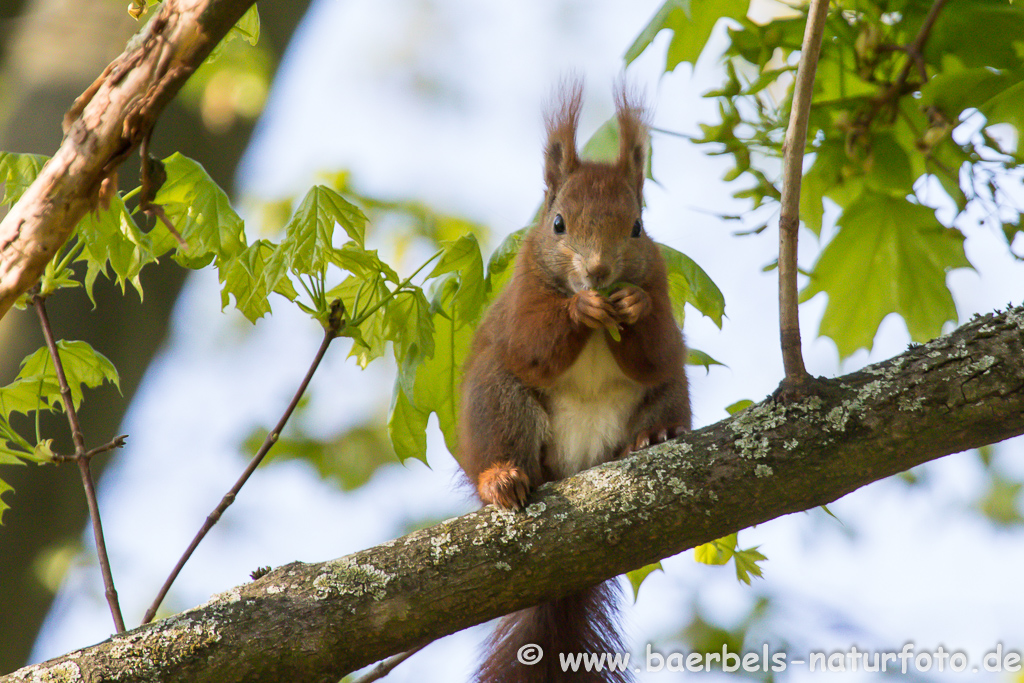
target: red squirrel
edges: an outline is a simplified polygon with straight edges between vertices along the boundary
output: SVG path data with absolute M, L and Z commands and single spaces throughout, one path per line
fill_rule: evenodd
M 483 503 L 507 509 L 522 509 L 532 489 L 690 430 L 691 419 L 683 337 L 672 315 L 665 265 L 658 248 L 644 230 L 642 218 L 647 132 L 642 109 L 622 88 L 615 99 L 620 138 L 618 158 L 613 164 L 580 160 L 575 139 L 583 88 L 576 82 L 562 89 L 559 105 L 547 116 L 547 142 L 544 157 L 545 196 L 540 218 L 523 240 L 510 282 L 493 303 L 476 333 L 464 374 L 460 428 L 460 463 Z M 622 651 L 615 627 L 615 591 L 611 581 L 585 591 L 509 615 L 501 620 L 477 679 L 482 683 L 551 683 L 564 680 L 627 681 L 629 673 L 562 673 L 557 655 Z M 516 652 L 526 643 L 540 644 L 544 651 L 542 662 L 528 667 L 518 662 Z

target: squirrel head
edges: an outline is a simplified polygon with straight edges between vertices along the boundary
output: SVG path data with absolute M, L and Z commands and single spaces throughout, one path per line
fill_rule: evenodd
M 647 130 L 641 105 L 623 87 L 616 93 L 616 109 L 619 128 L 619 151 L 617 160 L 607 164 L 579 159 L 576 146 L 576 134 L 582 98 L 582 85 L 578 81 L 562 87 L 557 105 L 547 117 L 547 139 L 544 168 L 546 191 L 540 221 L 529 233 L 526 247 L 532 251 L 533 260 L 552 285 L 568 294 L 587 289 L 600 289 L 621 281 L 641 284 L 657 249 L 644 230 L 641 216 L 645 164 L 647 153 Z

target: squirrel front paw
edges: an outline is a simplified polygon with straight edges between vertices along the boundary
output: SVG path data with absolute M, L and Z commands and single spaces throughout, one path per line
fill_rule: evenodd
M 569 302 L 569 315 L 574 324 L 582 324 L 593 329 L 600 329 L 615 325 L 615 310 L 610 301 L 596 291 L 587 289 L 575 293 Z
M 485 504 L 493 504 L 504 509 L 522 509 L 531 488 L 529 478 L 523 470 L 507 462 L 503 462 L 493 465 L 481 473 L 477 486 L 479 496 Z
M 616 323 L 628 325 L 633 325 L 650 311 L 652 306 L 650 297 L 645 290 L 635 285 L 630 284 L 617 289 L 609 295 L 608 300 L 613 310 L 613 317 Z

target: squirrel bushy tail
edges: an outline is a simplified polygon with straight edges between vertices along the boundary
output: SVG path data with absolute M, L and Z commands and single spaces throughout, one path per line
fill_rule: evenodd
M 600 672 L 591 657 L 591 671 L 587 671 L 587 662 L 591 655 L 601 656 L 604 652 L 612 656 L 623 651 L 623 645 L 616 629 L 616 618 L 619 593 L 617 581 L 613 579 L 560 599 L 525 609 L 502 618 L 489 643 L 488 654 L 479 671 L 477 683 L 628 683 L 633 680 L 630 671 L 610 670 L 608 658 L 596 660 L 602 665 Z M 540 661 L 531 665 L 522 664 L 518 657 L 521 648 L 527 644 L 539 645 L 544 651 Z M 576 659 L 578 669 L 574 672 L 570 666 L 564 672 L 562 665 L 565 656 L 577 658 L 581 655 L 584 659 Z M 537 652 L 524 651 L 522 655 L 533 657 Z

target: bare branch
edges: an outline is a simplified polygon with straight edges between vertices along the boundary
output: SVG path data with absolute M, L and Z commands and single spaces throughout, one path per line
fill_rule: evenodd
M 37 177 L 0 224 L 0 319 L 4 316 L 19 296 L 32 287 L 53 255 L 57 253 L 81 218 L 100 203 L 102 183 L 150 132 L 162 110 L 254 0 L 165 0 L 154 17 L 74 104 L 65 119 L 65 140 Z
M 85 453 L 83 457 L 89 459 L 95 456 L 124 446 L 128 435 L 119 435 L 106 444 L 92 449 Z
M 922 78 L 922 82 L 928 77 L 924 67 L 923 48 L 938 17 L 948 0 L 935 0 L 924 20 L 918 33 L 911 44 L 906 47 L 908 58 L 897 79 L 883 98 L 894 99 L 903 94 L 910 73 L 916 65 Z M 919 88 L 921 84 L 919 82 L 914 89 Z
M 799 201 L 808 123 L 814 82 L 828 7 L 828 0 L 811 0 L 792 99 L 792 108 L 784 144 L 783 169 L 783 183 L 779 224 L 779 258 L 778 265 L 780 320 L 780 333 L 785 375 L 784 385 L 791 387 L 804 383 L 809 377 L 803 362 L 798 314 L 797 253 L 799 218 Z
M 61 462 L 72 461 L 84 458 L 88 460 L 95 456 L 124 446 L 128 435 L 119 435 L 106 444 L 93 448 L 81 455 L 75 454 L 71 456 L 55 454 L 53 458 L 55 462 Z
M 86 497 L 97 550 L 98 560 L 105 587 L 105 595 L 118 634 L 126 630 L 116 591 L 104 538 L 99 508 L 90 467 L 90 451 L 86 450 L 83 434 L 63 365 L 46 310 L 44 296 L 36 295 L 32 300 L 38 315 L 46 343 L 54 364 L 64 410 L 69 422 L 75 449 L 74 459 L 77 462 Z
M 180 558 L 143 617 L 142 624 L 151 622 L 171 586 L 197 547 L 220 518 L 224 512 L 234 501 L 237 495 L 277 440 L 305 392 L 308 385 L 319 366 L 330 344 L 337 336 L 343 324 L 343 307 L 339 299 L 332 303 L 330 318 L 326 327 L 323 340 L 305 376 L 295 394 L 274 429 L 268 434 L 263 443 L 233 487 L 227 492 L 214 510 L 208 516 L 188 547 Z
M 952 333 L 855 373 L 827 381 L 821 394 L 784 403 L 769 399 L 719 423 L 538 490 L 523 513 L 489 507 L 337 560 L 313 564 L 293 563 L 218 596 L 202 606 L 8 676 L 0 681 L 96 680 L 230 683 L 236 681 L 335 683 L 348 672 L 499 615 L 567 593 L 769 519 L 828 503 L 862 486 L 938 457 L 1024 434 L 1024 306 L 1000 314 L 979 317 Z
M 948 0 L 935 0 L 924 20 L 918 33 L 910 44 L 901 49 L 906 52 L 908 58 L 897 77 L 882 93 L 871 100 L 871 105 L 863 115 L 858 118 L 857 129 L 866 132 L 879 112 L 888 106 L 894 106 L 900 97 L 919 90 L 928 79 L 923 54 L 924 46 L 938 17 Z M 908 83 L 909 74 L 916 66 L 922 81 Z
M 780 335 L 785 377 L 779 389 L 780 396 L 792 397 L 818 390 L 820 384 L 809 376 L 803 362 L 798 310 L 797 263 L 800 194 L 809 115 L 813 96 L 813 88 L 828 9 L 828 0 L 811 0 L 794 88 L 791 113 L 784 144 L 783 167 L 783 183 L 779 224 L 779 259 L 778 263 L 780 326 Z M 923 69 L 922 51 L 934 24 L 947 0 L 935 0 L 913 42 L 906 47 L 908 58 L 896 80 L 883 94 L 873 100 L 866 121 L 861 124 L 865 128 L 882 107 L 908 92 L 907 79 L 915 66 Z

